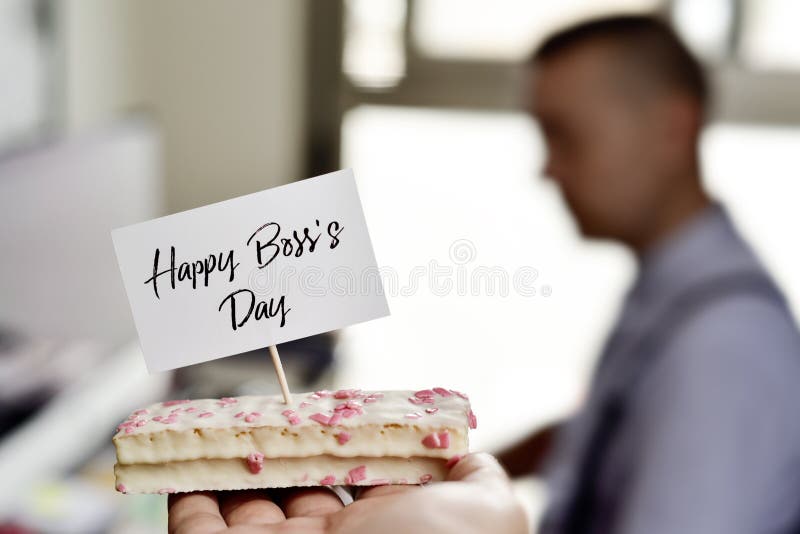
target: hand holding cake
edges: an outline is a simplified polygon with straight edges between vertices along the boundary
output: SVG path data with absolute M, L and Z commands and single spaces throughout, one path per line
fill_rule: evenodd
M 379 486 L 365 489 L 358 500 L 345 508 L 333 494 L 314 489 L 297 490 L 279 501 L 281 505 L 256 492 L 218 493 L 209 492 L 169 495 L 169 533 L 189 532 L 196 534 L 238 532 L 314 534 L 364 534 L 378 532 L 385 534 L 416 532 L 428 534 L 482 534 L 493 532 L 520 534 L 529 532 L 525 513 L 513 493 L 507 475 L 492 456 L 480 453 L 467 455 L 453 466 L 443 483 L 426 486 Z

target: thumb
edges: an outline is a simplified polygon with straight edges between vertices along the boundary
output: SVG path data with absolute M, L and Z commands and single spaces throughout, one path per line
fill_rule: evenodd
M 507 484 L 509 480 L 508 476 L 496 458 L 488 453 L 473 453 L 464 457 L 453 466 L 448 475 L 447 480 L 452 481 L 475 482 L 483 484 L 492 483 L 498 483 Z

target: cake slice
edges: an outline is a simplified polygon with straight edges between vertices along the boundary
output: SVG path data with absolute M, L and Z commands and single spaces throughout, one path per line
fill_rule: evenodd
M 166 401 L 135 411 L 119 426 L 113 440 L 117 454 L 115 472 L 118 491 L 129 493 L 156 493 L 347 484 L 352 485 L 415 484 L 444 479 L 450 467 L 468 451 L 468 430 L 477 424 L 466 395 L 454 390 L 434 388 L 429 390 L 370 392 L 358 390 L 321 391 L 293 395 L 292 405 L 286 405 L 281 396 L 247 396 L 232 398 Z

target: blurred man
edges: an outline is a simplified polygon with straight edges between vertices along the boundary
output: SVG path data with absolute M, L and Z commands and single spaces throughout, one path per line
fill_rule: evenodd
M 542 527 L 543 533 L 647 533 L 718 534 L 794 532 L 800 523 L 800 338 L 783 298 L 749 247 L 735 230 L 724 208 L 710 199 L 701 184 L 698 141 L 708 107 L 708 91 L 701 67 L 667 25 L 648 17 L 618 17 L 586 23 L 554 35 L 539 48 L 530 62 L 530 111 L 541 126 L 549 153 L 545 173 L 555 181 L 584 236 L 612 240 L 626 244 L 637 256 L 640 270 L 598 364 L 587 404 L 557 435 L 549 466 L 552 500 Z M 501 457 L 514 475 L 534 468 L 549 440 L 542 433 Z

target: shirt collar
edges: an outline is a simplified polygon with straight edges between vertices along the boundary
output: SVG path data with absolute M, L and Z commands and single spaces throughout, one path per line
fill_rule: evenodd
M 652 298 L 660 299 L 698 282 L 733 271 L 756 266 L 757 260 L 748 247 L 740 238 L 724 207 L 713 202 L 710 206 L 688 221 L 670 235 L 646 251 L 640 258 L 640 268 L 638 277 L 632 291 L 632 296 L 648 300 Z

